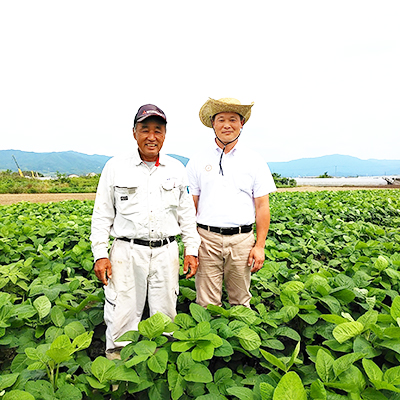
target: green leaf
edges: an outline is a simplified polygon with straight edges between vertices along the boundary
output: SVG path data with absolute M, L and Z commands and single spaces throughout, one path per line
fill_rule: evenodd
M 272 385 L 266 382 L 261 382 L 259 387 L 260 389 L 261 400 L 272 400 L 273 396 L 273 393 L 275 389 Z
M 274 391 L 273 400 L 307 400 L 307 395 L 301 380 L 299 376 L 295 372 L 291 371 L 286 374 L 282 377 Z
M 337 325 L 348 322 L 348 320 L 340 316 L 333 314 L 321 314 L 319 317 L 327 322 L 336 324 Z
M 106 357 L 98 356 L 93 362 L 91 366 L 91 370 L 94 376 L 98 379 L 100 383 L 106 382 L 108 380 L 112 378 L 112 374 L 111 372 L 112 370 L 115 366 L 114 362 L 105 358 Z
M 386 340 L 380 343 L 380 346 L 383 347 L 390 349 L 394 351 L 399 354 L 400 354 L 400 339 L 393 339 L 389 340 Z
M 81 400 L 82 398 L 82 394 L 78 387 L 74 386 L 70 384 L 64 384 L 57 390 L 56 394 L 59 399 L 77 400 Z
M 338 379 L 340 381 L 325 383 L 326 386 L 335 388 L 343 390 L 349 393 L 355 393 L 359 394 L 365 389 L 366 383 L 365 379 L 361 371 L 353 365 L 351 367 L 341 374 Z
M 31 394 L 36 398 L 53 399 L 54 397 L 54 390 L 50 382 L 43 380 L 38 379 L 40 380 L 32 381 L 28 381 L 25 386 L 25 390 Z
M 137 355 L 145 355 L 148 357 L 152 356 L 156 350 L 157 346 L 155 342 L 146 340 L 142 340 L 134 345 L 134 350 Z
M 189 338 L 194 339 L 201 339 L 209 333 L 211 328 L 209 322 L 207 321 L 201 321 L 193 328 L 192 328 L 188 331 L 189 337 Z
M 395 385 L 400 385 L 400 366 L 395 366 L 397 367 L 393 367 L 387 370 L 386 371 L 384 375 L 384 380 L 389 383 Z
M 205 341 L 207 342 L 201 342 L 197 343 L 196 347 L 192 350 L 192 356 L 195 361 L 199 361 L 199 362 L 207 360 L 212 358 L 214 354 L 214 347 L 211 342 Z
M 364 357 L 364 353 L 351 353 L 343 356 L 335 360 L 334 359 L 333 368 L 336 377 L 338 376 L 345 371 L 349 369 L 354 362 Z
M 245 350 L 249 350 L 250 351 L 258 349 L 261 345 L 261 340 L 257 333 L 248 327 L 243 327 L 236 335 L 239 339 L 240 343 Z
M 375 262 L 373 266 L 381 272 L 387 268 L 389 264 L 387 259 L 385 257 L 381 256 L 379 256 Z
M 232 346 L 226 339 L 222 339 L 222 345 L 218 347 L 214 350 L 214 355 L 217 357 L 224 357 L 231 356 L 234 352 Z
M 209 310 L 212 314 L 219 315 L 219 314 L 224 317 L 227 318 L 229 318 L 230 314 L 230 310 L 226 310 L 222 307 L 210 304 L 207 306 L 207 310 Z
M 20 374 L 18 373 L 13 373 L 11 374 L 6 374 L 0 375 L 0 392 L 5 389 L 12 386 L 15 382 Z
M 74 352 L 79 351 L 80 351 L 89 347 L 91 343 L 94 332 L 95 331 L 90 331 L 92 332 L 85 332 L 75 338 L 72 343 L 72 347 L 74 348 Z
M 150 339 L 152 339 L 162 334 L 167 326 L 171 321 L 167 316 L 159 312 L 156 313 L 149 318 L 140 322 L 139 321 L 138 330 L 140 334 Z
M 177 400 L 183 395 L 185 386 L 186 384 L 182 376 L 173 368 L 172 368 L 168 370 L 168 376 L 167 374 L 169 388 L 171 395 L 172 400 Z
M 294 306 L 300 303 L 300 300 L 298 295 L 296 292 L 288 290 L 283 290 L 280 295 L 280 298 L 284 306 Z
M 174 352 L 185 352 L 197 344 L 193 341 L 182 341 L 180 342 L 173 342 L 171 346 L 171 350 Z
M 208 321 L 208 323 L 211 319 L 211 316 L 209 312 L 201 306 L 195 303 L 191 303 L 189 307 L 191 313 L 193 317 L 197 322 Z
M 334 360 L 332 356 L 328 354 L 325 350 L 321 349 L 319 349 L 317 353 L 316 364 L 315 366 L 316 368 L 317 373 L 321 380 L 325 383 L 331 381 L 334 377 L 334 373 L 333 368 Z
M 148 368 L 152 371 L 159 374 L 163 374 L 166 371 L 168 359 L 168 354 L 167 350 L 163 349 L 159 349 L 156 353 L 149 358 L 147 362 Z
M 178 356 L 176 363 L 177 367 L 177 368 L 180 374 L 184 376 L 190 369 L 190 368 L 196 364 L 191 355 L 192 354 L 187 353 L 183 353 Z
M 74 321 L 65 326 L 64 330 L 66 334 L 70 339 L 74 339 L 78 336 L 84 333 L 85 333 L 85 329 L 81 322 L 77 321 Z
M 126 341 L 130 341 L 134 343 L 135 343 L 139 340 L 140 334 L 138 331 L 129 331 L 125 333 L 124 334 L 116 340 L 119 342 Z
M 247 307 L 240 305 L 232 307 L 229 311 L 229 314 L 230 318 L 234 318 L 238 320 L 242 321 L 249 325 L 251 325 L 255 323 L 257 319 L 256 313 L 251 309 Z
M 356 321 L 352 321 L 354 322 L 348 322 L 337 325 L 334 329 L 332 333 L 335 339 L 340 343 L 342 343 L 362 333 L 364 326 L 360 323 Z
M 272 354 L 262 349 L 260 349 L 260 351 L 263 356 L 269 363 L 285 372 L 287 371 L 287 367 L 286 366 L 282 361 Z
M 364 368 L 364 370 L 370 380 L 378 381 L 382 381 L 383 379 L 383 373 L 379 367 L 371 360 L 365 358 L 362 360 L 362 364 Z
M 400 317 L 400 296 L 397 296 L 393 301 L 390 310 L 390 314 L 394 320 L 395 320 Z
M 174 323 L 186 330 L 196 325 L 196 323 L 194 319 L 189 315 L 188 314 L 180 313 L 181 314 L 177 314 L 174 320 Z
M 229 394 L 234 396 L 241 400 L 253 400 L 254 398 L 254 396 L 252 390 L 248 388 L 244 387 L 234 386 L 236 387 L 231 387 L 227 388 L 227 391 Z
M 27 392 L 20 390 L 13 390 L 11 391 L 6 393 L 3 398 L 2 400 L 35 400 L 35 397 L 31 394 Z
M 378 312 L 375 310 L 369 309 L 371 310 L 369 310 L 358 318 L 357 321 L 357 322 L 361 323 L 364 327 L 364 331 L 370 328 L 370 326 L 376 323 L 378 318 Z
M 65 318 L 62 310 L 61 307 L 57 306 L 55 306 L 51 309 L 50 316 L 52 321 L 54 325 L 58 327 L 62 327 L 65 321 Z
M 289 370 L 294 363 L 300 351 L 300 341 L 299 341 L 296 346 L 292 354 L 287 366 L 287 370 Z
M 37 311 L 39 316 L 39 319 L 42 319 L 50 313 L 51 307 L 51 303 L 49 299 L 45 296 L 41 296 L 36 299 L 33 303 L 33 305 Z
M 51 345 L 49 350 L 46 351 L 46 355 L 50 357 L 58 364 L 62 362 L 67 361 L 70 357 L 74 350 L 74 348 L 71 343 L 69 338 L 65 335 L 61 335 L 55 339 Z
M 312 383 L 310 387 L 310 397 L 314 400 L 325 400 L 327 399 L 327 395 L 326 390 L 323 383 L 318 379 Z
M 107 384 L 100 383 L 98 380 L 90 376 L 85 376 L 87 380 L 91 387 L 93 387 L 95 389 L 103 389 L 107 387 Z
M 188 371 L 184 376 L 184 380 L 186 381 L 203 383 L 207 383 L 212 382 L 213 378 L 211 373 L 205 365 L 197 363 L 191 366 Z
M 140 379 L 136 372 L 132 368 L 128 368 L 124 365 L 120 365 L 113 369 L 110 368 L 110 371 L 109 380 L 114 380 L 127 382 L 140 383 Z

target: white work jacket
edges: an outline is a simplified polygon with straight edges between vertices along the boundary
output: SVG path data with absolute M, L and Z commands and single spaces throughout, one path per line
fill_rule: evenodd
M 157 165 L 150 169 L 141 159 L 137 150 L 132 155 L 115 157 L 107 162 L 102 172 L 98 186 L 92 219 L 92 226 L 90 239 L 92 243 L 92 249 L 95 260 L 108 257 L 108 246 L 110 235 L 115 238 L 122 237 L 133 239 L 158 240 L 181 234 L 187 255 L 197 256 L 200 239 L 196 229 L 196 213 L 192 197 L 189 191 L 185 167 L 180 161 L 161 153 Z

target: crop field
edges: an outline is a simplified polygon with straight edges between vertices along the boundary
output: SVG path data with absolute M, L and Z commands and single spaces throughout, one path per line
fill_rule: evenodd
M 400 189 L 389 190 L 372 190 L 300 192 L 284 192 L 271 194 L 271 227 L 265 246 L 266 260 L 262 269 L 252 276 L 252 297 L 251 309 L 240 306 L 230 308 L 225 295 L 223 307 L 209 306 L 207 310 L 195 304 L 194 280 L 181 279 L 178 303 L 178 315 L 173 323 L 160 313 L 142 320 L 137 331 L 129 332 L 122 337 L 132 343 L 122 349 L 122 361 L 109 361 L 104 356 L 103 289 L 94 274 L 89 238 L 93 201 L 72 200 L 45 204 L 24 202 L 0 207 L 0 400 L 62 399 L 67 400 L 93 399 L 306 400 L 371 400 L 400 400 Z M 171 332 L 173 338 L 165 336 L 164 332 Z M 183 245 L 179 240 L 182 260 Z

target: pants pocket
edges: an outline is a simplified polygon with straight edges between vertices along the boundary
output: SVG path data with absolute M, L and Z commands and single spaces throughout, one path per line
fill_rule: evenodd
M 105 286 L 104 289 L 105 296 L 104 313 L 104 320 L 107 325 L 111 324 L 112 323 L 114 318 L 113 318 L 117 304 L 117 293 L 111 288 L 109 283 L 109 285 Z

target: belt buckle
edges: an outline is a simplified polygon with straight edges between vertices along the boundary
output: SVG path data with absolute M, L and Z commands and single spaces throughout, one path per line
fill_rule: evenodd
M 154 240 L 149 240 L 149 248 L 151 249 L 154 247 L 152 245 L 153 241 Z

